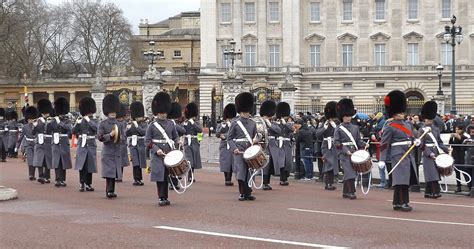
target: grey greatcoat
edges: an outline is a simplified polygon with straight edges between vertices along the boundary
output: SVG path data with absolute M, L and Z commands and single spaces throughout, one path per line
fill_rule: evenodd
M 216 132 L 216 136 L 220 139 L 219 152 L 219 162 L 220 172 L 235 172 L 235 170 L 233 166 L 233 151 L 231 150 L 227 140 L 228 133 L 230 126 L 230 122 L 224 122 L 220 123 L 218 127 Z
M 339 156 L 342 167 L 344 171 L 344 176 L 343 180 L 355 179 L 357 176 L 357 174 L 352 167 L 350 156 L 348 154 L 349 152 L 353 153 L 357 150 L 356 146 L 352 142 L 352 141 L 346 133 L 342 130 L 340 126 L 344 127 L 349 131 L 356 143 L 359 149 L 364 149 L 365 145 L 366 145 L 361 139 L 359 131 L 359 127 L 350 123 L 346 124 L 347 123 L 342 123 L 338 126 L 337 126 L 334 132 L 334 142 L 336 149 L 337 153 Z
M 151 162 L 151 178 L 150 176 L 152 182 L 161 182 L 165 181 L 165 177 L 168 177 L 167 172 L 168 172 L 164 163 L 164 157 L 157 155 L 157 151 L 161 149 L 165 154 L 171 152 L 178 143 L 179 138 L 173 121 L 165 119 L 157 119 L 154 122 L 149 124 L 146 132 L 145 139 L 145 143 L 150 146 Z M 165 139 L 163 135 L 156 126 L 155 123 L 159 124 L 163 129 L 171 141 L 169 143 L 165 141 Z
M 126 133 L 128 140 L 128 145 L 131 157 L 132 165 L 134 167 L 146 168 L 146 153 L 145 136 L 147 128 L 147 122 L 139 122 L 137 127 L 133 124 L 127 129 Z M 132 139 L 133 135 L 137 137 L 137 144 L 134 146 L 132 143 Z
M 23 147 L 19 150 L 25 153 L 27 158 L 27 162 L 28 166 L 33 166 L 34 150 L 35 142 L 35 137 L 33 131 L 33 124 L 27 123 L 29 124 L 24 125 L 20 134 L 18 138 L 18 142 L 17 143 L 18 147 L 22 146 Z
M 19 127 L 21 127 L 20 123 L 15 120 L 11 120 L 8 124 L 8 141 L 7 148 L 13 148 L 17 147 L 17 142 L 19 143 L 22 141 L 18 139 L 21 128 Z
M 228 134 L 227 138 L 230 148 L 232 152 L 237 149 L 242 153 L 234 154 L 233 158 L 233 162 L 236 174 L 236 178 L 239 180 L 246 181 L 250 178 L 248 167 L 244 159 L 243 158 L 243 152 L 253 144 L 248 140 L 244 132 L 236 122 L 240 120 L 250 136 L 251 140 L 255 137 L 257 133 L 256 124 L 253 120 L 240 116 L 232 121 Z
M 286 155 L 283 146 L 283 142 L 280 148 L 280 141 L 282 138 L 282 130 L 280 125 L 275 122 L 271 122 L 271 126 L 267 127 L 268 131 L 268 138 L 267 152 L 270 156 L 272 164 L 264 168 L 264 175 L 268 175 L 270 171 L 270 167 L 274 167 L 273 168 L 274 175 L 280 175 L 280 170 L 285 167 L 285 161 Z
M 55 144 L 53 138 L 52 151 L 52 168 L 55 169 L 59 167 L 60 163 L 62 164 L 62 169 L 72 169 L 72 163 L 70 149 L 70 138 L 72 134 L 72 125 L 70 120 L 66 117 L 61 117 L 59 124 L 54 120 L 48 123 L 46 133 L 52 133 L 54 138 L 55 133 L 59 133 L 59 143 Z
M 74 126 L 72 132 L 78 139 L 75 165 L 74 168 L 76 170 L 83 170 L 84 165 L 87 169 L 87 173 L 97 173 L 97 146 L 96 139 L 98 128 L 97 121 L 92 119 L 88 122 L 84 119 L 82 119 L 81 123 Z M 83 147 L 83 140 L 86 141 Z
M 414 136 L 412 124 L 408 122 L 395 120 L 397 121 L 387 122 L 387 123 L 383 130 L 381 141 L 381 148 L 380 161 L 386 162 L 391 161 L 393 167 L 395 166 L 411 145 L 391 145 L 395 143 L 410 141 L 410 142 L 414 142 Z M 411 173 L 416 174 L 416 167 L 414 153 L 410 153 L 392 173 L 392 185 L 409 185 L 416 184 L 418 177 L 415 175 L 411 177 Z
M 48 169 L 52 169 L 52 134 L 47 132 L 47 121 L 42 117 L 37 120 L 37 125 L 33 131 L 36 138 L 34 150 L 35 150 L 33 164 L 33 166 L 38 167 L 43 167 L 44 163 L 45 163 Z M 44 136 L 41 142 L 40 136 Z
M 279 125 L 281 130 L 281 136 L 283 139 L 282 151 L 284 156 L 284 169 L 288 172 L 290 172 L 292 168 L 293 164 L 293 157 L 292 153 L 293 147 L 291 140 L 294 132 L 293 123 L 289 123 L 281 124 Z
M 105 120 L 101 121 L 99 125 L 98 136 L 98 141 L 103 142 L 103 146 L 101 156 L 101 172 L 102 178 L 116 178 L 119 170 L 121 171 L 122 164 L 121 157 L 120 153 L 121 153 L 120 143 L 114 143 L 114 138 L 110 136 L 110 134 L 114 126 L 119 124 L 115 118 L 108 118 Z M 123 132 L 119 128 L 119 133 Z M 120 134 L 120 136 L 124 136 L 126 134 Z
M 201 126 L 196 121 L 193 125 L 189 121 L 183 122 L 183 127 L 185 128 L 186 132 L 184 136 L 184 152 L 186 159 L 190 162 L 193 169 L 201 169 L 202 165 L 200 151 L 200 143 L 197 138 L 197 134 L 202 132 Z
M 121 167 L 125 167 L 130 166 L 130 162 L 128 154 L 127 143 L 127 138 L 126 134 L 127 126 L 127 122 L 125 121 L 119 121 L 118 124 L 119 129 L 121 133 L 124 135 L 120 137 L 120 148 L 121 162 Z M 121 169 L 118 178 L 118 179 L 122 179 L 122 171 Z
M 438 156 L 440 153 L 433 140 L 428 132 L 422 139 L 420 147 L 422 152 L 422 160 L 424 176 L 425 178 L 425 182 L 436 181 L 440 181 L 440 176 L 437 169 L 435 159 L 431 158 L 432 153 L 434 157 Z M 425 126 L 432 128 L 431 133 L 436 140 L 440 148 L 444 153 L 448 153 L 448 149 L 443 143 L 440 137 L 440 133 L 439 129 L 436 125 L 426 126 L 426 125 L 419 130 L 419 135 L 423 134 Z
M 1 120 L 0 118 L 0 151 L 2 151 L 2 147 L 4 151 L 7 151 L 7 146 L 6 142 L 7 134 L 9 133 L 5 132 L 5 128 L 7 125 L 6 121 L 2 118 Z
M 337 150 L 334 144 L 334 134 L 335 128 L 331 126 L 331 125 L 327 120 L 327 129 L 322 124 L 316 131 L 316 136 L 318 139 L 323 141 L 321 147 L 321 152 L 324 159 L 323 164 L 322 172 L 324 173 L 332 171 L 334 175 L 338 175 L 339 169 L 337 154 Z

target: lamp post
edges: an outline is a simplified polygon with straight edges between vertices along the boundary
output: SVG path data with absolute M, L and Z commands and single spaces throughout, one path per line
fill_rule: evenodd
M 443 94 L 442 88 L 442 84 L 441 81 L 444 68 L 440 63 L 436 68 L 437 73 L 439 80 L 439 88 L 437 92 L 437 95 L 442 96 Z
M 149 50 L 144 52 L 143 54 L 145 59 L 149 61 L 150 61 L 150 64 L 152 68 L 156 60 L 159 60 L 163 58 L 163 53 L 160 51 L 154 51 L 155 41 L 151 40 L 153 41 L 149 41 L 150 48 Z
M 444 41 L 452 46 L 452 73 L 451 78 L 452 76 L 451 85 L 451 114 L 457 114 L 456 107 L 455 82 L 455 48 L 456 44 L 460 45 L 463 40 L 462 29 L 461 25 L 460 27 L 455 25 L 457 19 L 454 15 L 451 19 L 451 22 L 452 26 L 447 25 L 446 27 L 445 25 L 445 33 L 443 36 Z
M 236 43 L 233 39 L 231 42 L 230 40 L 230 48 L 228 51 L 227 47 L 224 51 L 224 57 L 226 61 L 230 59 L 231 60 L 231 64 L 229 65 L 228 66 L 229 69 L 233 70 L 235 65 L 235 60 L 241 60 L 242 56 L 242 53 L 240 49 L 239 49 L 236 51 L 235 47 Z

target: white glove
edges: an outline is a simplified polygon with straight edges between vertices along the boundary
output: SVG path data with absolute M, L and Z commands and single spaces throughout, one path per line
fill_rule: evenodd
M 330 123 L 333 128 L 336 128 L 336 123 L 335 122 L 331 120 Z
M 33 125 L 35 128 L 38 124 L 38 122 L 36 121 L 35 122 L 34 120 Z
M 85 120 L 88 122 L 90 122 L 90 120 L 89 116 L 85 116 L 84 119 Z
M 131 125 L 129 123 L 126 128 L 129 129 L 131 128 Z
M 281 122 L 284 126 L 286 124 L 286 120 L 285 119 L 281 119 Z
M 329 125 L 329 122 L 328 124 L 329 121 L 326 121 L 324 124 L 324 128 L 327 129 Z
M 137 128 L 138 128 L 138 124 L 137 121 L 132 121 L 133 125 Z
M 193 119 L 190 119 L 189 121 L 193 126 L 194 124 L 195 123 Z
M 82 123 L 82 119 L 81 118 L 77 118 L 79 119 L 76 119 L 76 124 L 81 124 Z
M 271 122 L 267 119 L 265 119 L 265 122 L 268 127 L 272 126 L 271 125 Z
M 15 153 L 19 150 L 15 147 L 14 150 Z
M 227 122 L 227 124 L 230 128 L 231 123 L 232 122 Z
M 8 132 L 9 131 L 8 127 L 5 127 L 5 132 Z
M 54 118 L 57 124 L 58 123 L 59 125 L 60 121 L 60 120 L 58 116 L 54 117 Z
M 421 142 L 421 140 L 417 138 L 417 139 L 414 140 L 415 147 L 416 146 L 420 146 Z
M 39 120 L 43 123 L 45 123 L 45 119 L 42 117 L 40 117 Z
M 379 161 L 378 164 L 379 169 L 381 170 L 385 169 L 386 165 L 385 166 L 385 162 L 381 161 Z

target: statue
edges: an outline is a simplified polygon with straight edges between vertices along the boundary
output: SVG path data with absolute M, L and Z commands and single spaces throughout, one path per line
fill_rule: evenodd
M 148 67 L 148 70 L 144 72 L 143 79 L 146 80 L 160 80 L 161 78 L 161 73 L 157 71 L 155 67 L 154 66 L 150 64 Z

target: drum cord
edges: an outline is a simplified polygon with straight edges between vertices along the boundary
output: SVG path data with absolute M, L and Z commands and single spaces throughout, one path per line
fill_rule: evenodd
M 460 175 L 460 179 L 456 178 L 456 182 L 457 181 L 463 184 L 469 184 L 472 180 L 471 176 L 466 172 L 457 168 L 458 167 L 454 166 L 454 169 L 458 171 L 462 175 L 467 176 L 468 179 L 470 179 L 466 182 L 461 179 L 461 177 Z
M 448 190 L 448 185 L 446 179 L 446 177 L 445 176 L 441 177 L 443 178 L 442 180 L 442 184 L 440 184 L 440 188 L 442 192 L 446 193 Z M 445 188 L 443 190 L 443 184 Z
M 357 177 L 360 176 L 361 188 L 362 193 L 365 195 L 367 195 L 370 191 L 371 186 L 372 174 L 371 172 L 367 173 L 369 174 L 369 179 L 368 184 L 367 191 L 364 190 L 363 182 L 362 181 L 364 173 L 358 173 L 358 175 L 356 178 L 355 185 L 355 189 L 357 186 L 359 181 L 359 177 Z
M 248 187 L 253 188 L 251 187 L 255 187 L 257 189 L 262 189 L 263 185 L 263 167 L 262 169 L 256 170 L 250 169 L 251 173 L 252 171 L 250 178 L 248 182 Z M 257 186 L 255 179 L 255 178 L 259 172 L 261 175 L 261 182 L 259 186 Z
M 171 175 L 168 175 L 170 183 L 177 194 L 180 195 L 182 194 L 193 184 L 194 180 L 194 175 L 189 161 L 187 161 L 188 163 L 188 167 L 187 172 L 183 175 L 182 179 L 184 180 L 180 180 L 177 176 L 176 178 L 180 188 L 183 190 L 181 191 L 176 189 L 176 187 L 173 183 Z M 191 174 L 191 178 L 189 184 L 189 186 L 187 181 L 189 174 Z M 184 186 L 182 182 L 182 181 L 184 181 Z

